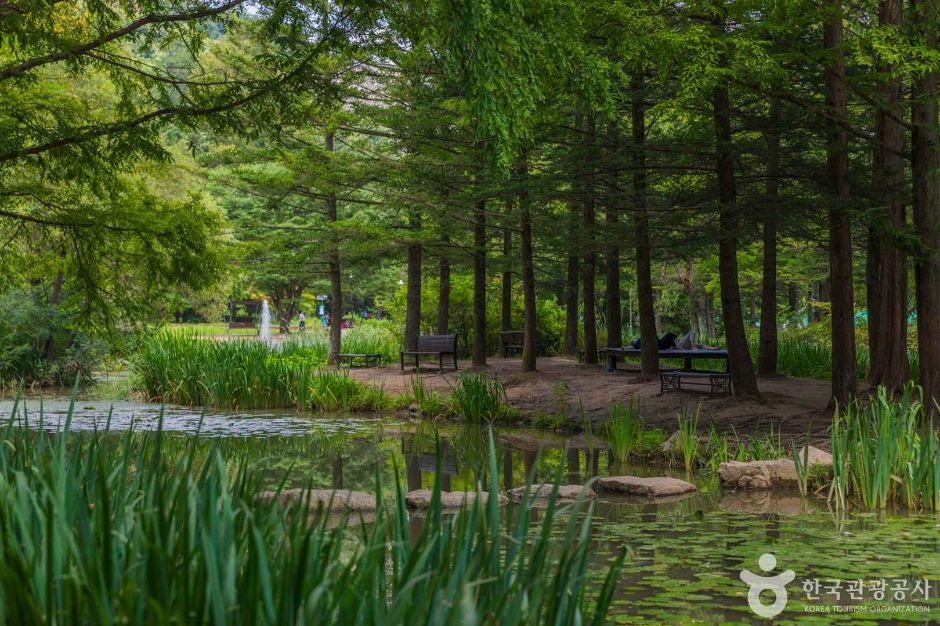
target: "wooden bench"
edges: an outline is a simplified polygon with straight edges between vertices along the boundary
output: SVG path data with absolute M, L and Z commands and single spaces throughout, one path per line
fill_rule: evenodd
M 522 354 L 524 350 L 525 331 L 500 331 L 499 336 L 503 356 L 510 356 L 514 354 Z M 535 344 L 535 351 L 538 356 L 546 356 L 546 351 L 544 343 L 537 337 Z
M 443 372 L 443 360 L 445 355 L 452 355 L 454 370 L 458 369 L 456 350 L 457 335 L 451 334 L 449 335 L 423 335 L 418 337 L 416 341 L 415 349 L 407 351 L 400 351 L 400 361 L 401 369 L 404 370 L 406 356 L 414 358 L 414 369 L 418 369 L 419 365 L 419 360 L 421 356 L 437 356 L 439 371 Z
M 711 398 L 724 394 L 732 395 L 732 382 L 730 373 L 675 370 L 664 370 L 660 372 L 661 388 L 661 394 L 670 391 L 683 391 L 682 379 L 692 379 L 685 383 L 700 386 L 708 385 Z
M 524 339 L 525 335 L 524 331 L 501 331 L 499 334 L 502 354 L 506 356 L 513 354 L 521 354 L 524 349 Z
M 350 368 L 355 367 L 357 362 L 362 367 L 377 367 L 381 365 L 382 361 L 382 355 L 370 353 L 341 353 L 337 355 L 338 359 L 338 366 Z

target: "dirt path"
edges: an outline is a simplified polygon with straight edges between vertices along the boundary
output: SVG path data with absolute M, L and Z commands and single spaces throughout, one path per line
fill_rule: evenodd
M 810 424 L 815 438 L 823 434 L 831 421 L 831 412 L 826 409 L 830 391 L 829 381 L 780 377 L 761 378 L 759 382 L 763 397 L 762 401 L 738 401 L 729 397 L 709 398 L 707 394 L 688 392 L 660 394 L 660 381 L 641 381 L 636 371 L 605 372 L 605 366 L 586 365 L 562 358 L 539 358 L 537 372 L 521 373 L 519 359 L 490 358 L 486 370 L 497 375 L 504 382 L 510 403 L 527 413 L 560 414 L 563 403 L 567 414 L 578 420 L 579 404 L 595 423 L 605 419 L 610 406 L 634 397 L 649 425 L 675 430 L 677 414 L 683 405 L 702 403 L 700 426 L 714 423 L 719 430 L 734 430 L 743 434 L 767 432 L 771 427 L 789 436 L 805 435 Z M 403 372 L 396 366 L 351 370 L 352 377 L 383 386 L 388 393 L 401 394 L 410 390 L 412 373 L 408 368 Z M 423 368 L 420 374 L 426 385 L 446 395 L 452 388 L 459 373 L 467 371 L 470 362 L 460 362 L 460 372 L 446 371 L 439 375 L 435 368 Z

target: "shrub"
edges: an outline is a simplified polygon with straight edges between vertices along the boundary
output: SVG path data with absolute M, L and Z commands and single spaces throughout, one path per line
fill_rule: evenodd
M 32 290 L 13 289 L 0 296 L 0 382 L 46 385 L 71 385 L 78 376 L 83 381 L 92 381 L 94 372 L 107 354 L 108 346 L 103 340 L 93 337 L 79 329 L 76 317 L 63 308 L 46 304 L 43 295 Z

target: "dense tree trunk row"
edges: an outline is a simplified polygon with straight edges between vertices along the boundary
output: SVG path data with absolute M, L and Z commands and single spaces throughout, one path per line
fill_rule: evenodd
M 851 222 L 848 214 L 849 192 L 847 110 L 843 41 L 843 18 L 841 0 L 828 0 L 829 14 L 824 23 L 824 48 L 828 54 L 825 72 L 828 138 L 827 161 L 830 198 L 829 217 L 829 246 L 831 299 L 832 398 L 837 404 L 846 405 L 857 392 L 856 357 L 854 329 L 854 304 L 852 263 Z
M 873 203 L 869 223 L 866 284 L 872 383 L 898 390 L 909 377 L 907 358 L 907 254 L 902 240 L 906 229 L 903 78 L 891 60 L 880 60 L 871 174 Z M 849 177 L 849 130 L 841 0 L 827 0 L 823 23 L 826 147 L 826 183 L 828 191 L 829 275 L 812 285 L 806 318 L 818 322 L 824 315 L 812 302 L 831 302 L 832 399 L 843 406 L 857 394 L 855 323 Z M 625 344 L 622 332 L 620 206 L 598 195 L 597 181 L 608 175 L 596 162 L 597 139 L 594 113 L 579 109 L 575 122 L 584 148 L 570 209 L 562 300 L 566 312 L 562 352 L 574 356 L 581 347 L 587 364 L 597 363 L 596 276 L 599 253 L 604 262 L 604 307 L 608 348 Z M 940 162 L 937 143 L 937 72 L 927 70 L 915 76 L 911 92 L 913 207 L 914 227 L 923 247 L 912 260 L 915 269 L 921 382 L 929 399 L 940 395 L 940 294 Z M 729 83 L 720 82 L 712 91 L 719 232 L 718 267 L 722 322 L 736 395 L 760 397 L 747 339 L 738 272 L 738 244 L 741 216 L 736 185 L 734 125 Z M 748 299 L 748 322 L 759 323 L 758 374 L 777 373 L 778 296 L 784 297 L 790 316 L 801 313 L 800 286 L 792 282 L 778 284 L 778 242 L 782 207 L 781 180 L 785 180 L 782 100 L 772 95 L 767 100 L 763 202 L 761 219 L 762 277 L 759 301 Z M 632 145 L 630 149 L 631 213 L 637 305 L 642 348 L 641 374 L 649 378 L 658 372 L 656 294 L 653 288 L 646 146 L 646 96 L 643 72 L 637 71 L 631 81 Z M 502 235 L 501 331 L 513 330 L 513 259 L 518 258 L 524 303 L 523 325 L 525 333 L 522 370 L 536 369 L 537 330 L 531 205 L 526 181 L 529 175 L 527 157 L 522 154 L 513 167 L 514 188 L 506 203 L 506 217 Z M 473 209 L 473 338 L 471 354 L 474 366 L 486 364 L 486 199 L 479 198 Z M 694 284 L 691 267 L 676 265 L 676 274 L 685 287 L 689 303 L 689 326 L 704 336 L 715 336 L 711 296 Z M 408 246 L 408 310 L 405 333 L 407 344 L 419 333 L 421 247 L 413 243 Z M 928 45 L 936 50 L 937 0 L 910 0 L 910 23 Z M 448 331 L 450 262 L 441 255 L 437 333 Z M 880 0 L 879 26 L 902 31 L 902 0 Z M 519 224 L 520 246 L 514 250 L 512 224 Z M 616 128 L 612 127 L 606 138 L 617 146 Z M 597 209 L 604 212 L 603 225 L 598 225 Z
M 928 406 L 940 401 L 940 136 L 938 132 L 938 77 L 936 69 L 924 71 L 915 75 L 911 92 L 913 205 L 914 225 L 921 244 L 915 266 L 918 345 L 920 380 Z M 911 0 L 911 20 L 917 35 L 921 37 L 929 50 L 938 51 L 938 23 L 940 11 L 937 0 Z
M 641 377 L 652 378 L 658 374 L 657 328 L 653 298 L 651 259 L 651 246 L 647 205 L 647 181 L 645 145 L 646 139 L 646 110 L 647 106 L 642 69 L 633 75 L 631 85 L 632 96 L 631 109 L 633 144 L 633 196 L 635 251 L 641 349 Z

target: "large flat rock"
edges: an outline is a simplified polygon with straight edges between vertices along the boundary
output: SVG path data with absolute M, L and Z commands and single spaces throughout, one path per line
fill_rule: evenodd
M 376 507 L 376 500 L 374 496 L 361 492 L 340 489 L 336 490 L 319 489 L 307 490 L 298 488 L 282 490 L 281 492 L 267 491 L 259 493 L 258 498 L 263 501 L 270 502 L 276 500 L 285 505 L 296 502 L 301 504 L 305 497 L 311 510 L 315 511 L 319 508 L 332 511 L 350 510 L 355 511 L 374 511 Z
M 441 492 L 441 506 L 445 509 L 452 509 L 459 508 L 465 505 L 470 506 L 475 502 L 478 496 L 481 498 L 481 503 L 485 504 L 488 500 L 489 496 L 489 492 L 459 492 Z M 406 496 L 406 503 L 408 507 L 419 509 L 425 509 L 430 507 L 433 494 L 432 490 L 422 489 L 409 492 Z M 501 505 L 508 503 L 508 499 L 504 495 L 499 495 L 498 498 Z
M 614 476 L 599 479 L 596 486 L 601 490 L 650 497 L 673 496 L 696 491 L 698 489 L 692 484 L 683 480 L 667 476 L 657 477 Z
M 732 461 L 721 463 L 718 470 L 719 478 L 723 486 L 733 488 L 755 489 L 784 488 L 792 488 L 798 486 L 799 478 L 794 460 L 790 458 L 744 462 Z M 817 448 L 810 446 L 798 451 L 799 459 L 803 459 L 804 450 L 807 450 L 807 463 L 810 468 L 816 465 L 832 468 L 832 458 L 830 454 Z
M 573 502 L 578 498 L 583 490 L 585 493 L 585 498 L 596 498 L 596 493 L 592 489 L 579 485 L 562 485 L 558 486 L 557 502 Z M 529 499 L 549 499 L 554 488 L 554 484 L 547 483 L 543 484 L 534 484 L 529 487 Z M 525 497 L 526 487 L 517 487 L 506 492 L 510 499 L 516 502 L 520 501 Z

